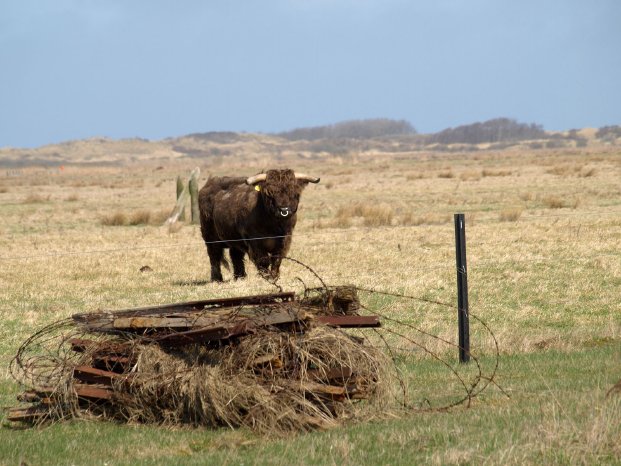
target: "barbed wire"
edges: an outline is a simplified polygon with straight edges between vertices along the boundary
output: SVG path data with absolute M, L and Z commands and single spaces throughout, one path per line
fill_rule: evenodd
M 201 245 L 241 242 L 262 240 L 271 239 L 278 239 L 288 237 L 293 235 L 278 235 L 276 236 L 267 236 L 242 239 L 217 240 L 213 241 L 197 241 L 190 243 L 186 243 L 171 245 L 162 245 L 140 246 L 129 248 L 118 248 L 98 250 L 56 252 L 40 255 L 4 257 L 0 256 L 0 260 L 19 260 L 66 256 L 113 253 L 122 252 L 130 252 L 140 250 L 180 248 Z
M 274 236 L 266 236 L 247 238 L 229 239 L 209 241 L 202 241 L 200 240 L 189 242 L 170 244 L 163 244 L 101 249 L 74 251 L 57 251 L 41 254 L 35 254 L 19 256 L 0 256 L 0 261 L 15 261 L 56 257 L 83 255 L 110 254 L 119 253 L 128 253 L 136 251 L 142 251 L 162 249 L 179 249 L 211 244 L 219 244 L 254 241 L 272 239 L 280 239 L 293 236 L 294 235 L 276 235 Z M 366 227 L 358 227 L 343 229 L 333 229 L 329 231 L 320 231 L 314 230 L 310 232 L 300 233 L 296 233 L 295 236 L 307 238 L 317 236 L 335 236 L 339 234 L 349 235 L 353 232 L 370 232 L 385 231 L 389 229 L 410 228 L 414 228 L 414 226 L 398 225 L 400 226 Z M 485 245 L 490 246 L 507 243 L 503 241 L 493 242 L 469 239 L 468 245 Z M 536 259 L 513 259 L 506 262 L 518 262 L 547 261 L 546 257 Z M 386 241 L 374 240 L 369 240 L 367 237 L 366 242 L 372 241 L 376 244 L 386 244 Z M 589 225 L 580 224 L 580 228 L 588 228 Z M 397 248 L 401 249 L 401 242 L 397 242 Z M 617 256 L 611 253 L 602 256 Z M 443 267 L 424 268 L 427 269 L 434 269 Z M 354 241 L 340 241 L 344 243 L 352 242 Z M 493 260 L 494 263 L 500 263 L 496 260 Z M 556 258 L 548 260 L 559 260 Z M 470 230 L 474 226 L 469 226 Z M 358 240 L 355 245 L 359 245 Z

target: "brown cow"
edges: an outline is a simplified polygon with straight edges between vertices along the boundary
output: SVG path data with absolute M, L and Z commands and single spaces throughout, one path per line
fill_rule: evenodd
M 227 263 L 224 257 L 224 249 L 228 247 L 233 267 L 234 279 L 244 278 L 246 274 L 244 262 L 246 252 L 262 275 L 273 279 L 278 278 L 281 261 L 290 248 L 293 230 L 297 220 L 296 214 L 301 193 L 308 183 L 318 183 L 321 179 L 298 173 L 288 169 L 283 170 L 271 170 L 248 178 L 240 177 L 214 177 L 209 179 L 199 193 L 201 232 L 207 248 L 211 266 L 211 281 L 222 281 L 221 262 Z

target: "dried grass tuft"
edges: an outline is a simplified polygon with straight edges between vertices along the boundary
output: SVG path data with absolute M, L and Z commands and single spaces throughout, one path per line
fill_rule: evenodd
M 483 177 L 482 172 L 474 170 L 467 170 L 469 171 L 465 171 L 460 174 L 460 180 L 465 181 L 478 181 Z
M 128 220 L 127 215 L 123 212 L 118 211 L 113 213 L 105 215 L 101 218 L 101 224 L 105 226 L 123 226 L 128 224 Z
M 384 226 L 390 226 L 394 218 L 394 211 L 392 207 L 386 204 L 381 204 L 377 205 L 362 203 L 357 203 L 340 207 L 336 213 L 332 222 L 331 226 L 343 228 L 347 228 L 353 225 L 357 219 L 365 226 L 373 227 Z
M 518 220 L 521 216 L 523 212 L 523 208 L 514 208 L 510 209 L 505 209 L 499 212 L 499 220 L 505 222 L 514 222 Z
M 498 177 L 511 176 L 513 172 L 511 170 L 495 169 L 483 169 L 481 173 L 483 177 Z
M 151 219 L 151 212 L 147 210 L 139 210 L 132 213 L 128 219 L 129 225 L 145 225 L 150 223 Z
M 101 217 L 101 224 L 105 226 L 120 226 L 157 225 L 162 225 L 168 216 L 167 211 L 157 211 L 155 212 L 144 209 L 135 211 L 128 215 L 124 212 L 118 211 L 105 215 Z
M 405 226 L 435 225 L 443 224 L 447 223 L 451 221 L 451 215 L 444 213 L 432 213 L 416 214 L 412 211 L 406 211 L 399 220 L 399 224 Z
M 31 193 L 21 202 L 24 204 L 42 203 L 50 201 L 51 196 L 49 195 L 45 196 L 41 194 L 37 193 Z
M 548 208 L 555 209 L 568 207 L 566 202 L 565 199 L 562 198 L 558 196 L 551 196 L 553 195 L 544 197 L 542 201 L 544 205 Z
M 444 170 L 438 173 L 437 176 L 439 178 L 451 179 L 455 177 L 455 175 L 453 171 L 449 169 L 448 170 Z

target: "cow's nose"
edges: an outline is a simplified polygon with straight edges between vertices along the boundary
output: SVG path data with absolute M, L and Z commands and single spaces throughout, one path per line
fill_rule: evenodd
M 288 207 L 281 207 L 277 210 L 279 210 L 279 214 L 283 217 L 288 217 L 291 213 L 291 209 Z

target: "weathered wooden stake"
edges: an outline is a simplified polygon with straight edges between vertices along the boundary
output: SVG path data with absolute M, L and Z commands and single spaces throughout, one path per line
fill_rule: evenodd
M 189 181 L 189 189 L 191 200 L 191 224 L 198 224 L 200 220 L 199 219 L 199 214 L 198 191 L 198 178 L 201 170 L 197 166 L 192 172 Z
M 169 217 L 164 224 L 168 225 L 172 225 L 179 220 L 181 214 L 185 208 L 185 207 L 189 193 L 187 186 L 185 186 L 178 198 L 175 206 Z
M 463 213 L 454 214 L 455 228 L 456 258 L 457 274 L 458 308 L 458 329 L 459 351 L 459 361 L 463 363 L 470 361 L 469 311 L 468 298 L 467 269 L 466 254 L 465 221 L 465 217 Z
M 184 190 L 184 183 L 181 176 L 177 176 L 176 187 L 176 191 L 177 195 L 176 198 L 178 202 L 181 196 L 182 197 Z M 185 221 L 185 206 L 183 206 L 176 220 L 183 221 Z

